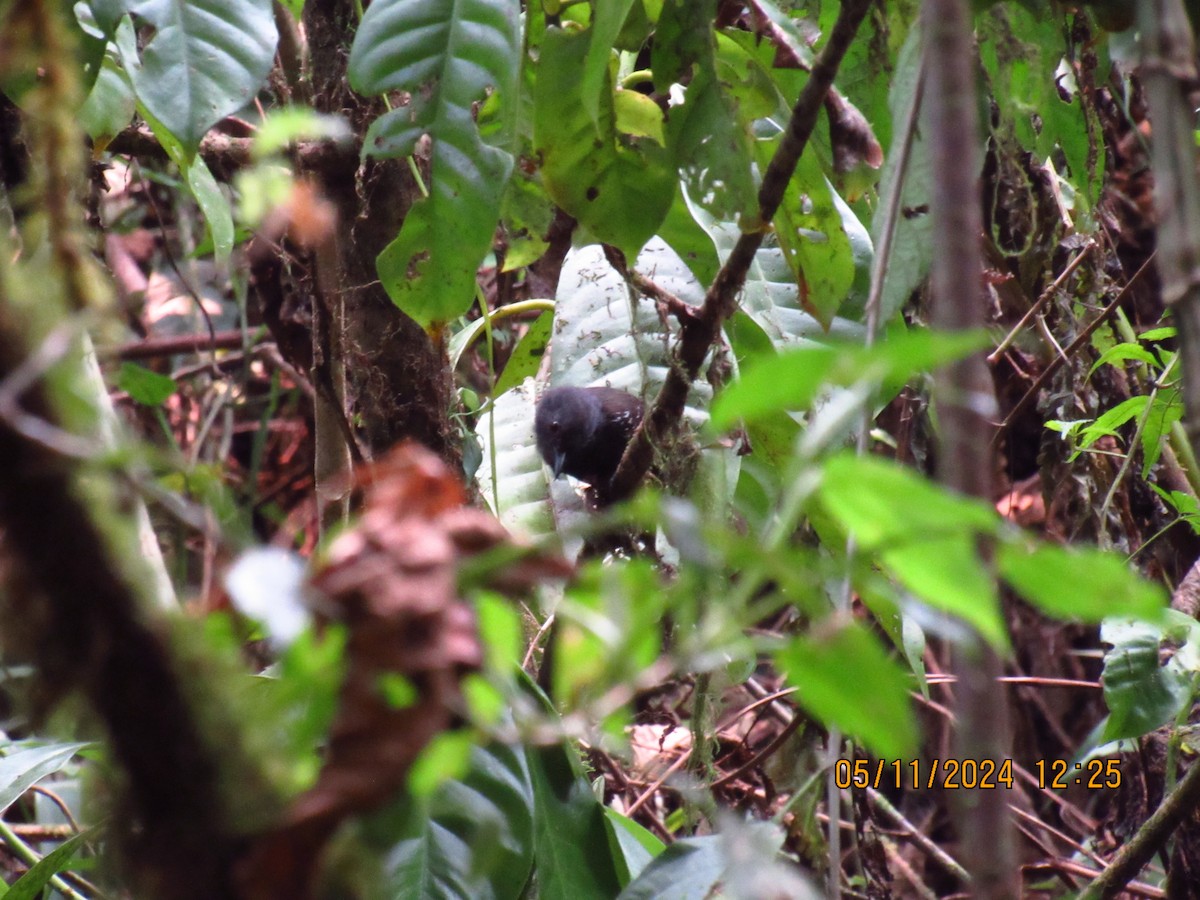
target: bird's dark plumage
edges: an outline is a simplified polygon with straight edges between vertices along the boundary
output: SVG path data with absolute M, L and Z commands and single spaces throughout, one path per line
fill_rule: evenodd
M 579 388 L 561 387 L 548 390 L 538 404 L 535 417 L 535 432 L 538 451 L 557 479 L 560 474 L 568 474 L 603 492 L 614 474 L 627 444 L 640 423 L 645 412 L 641 399 L 620 390 L 604 387 Z

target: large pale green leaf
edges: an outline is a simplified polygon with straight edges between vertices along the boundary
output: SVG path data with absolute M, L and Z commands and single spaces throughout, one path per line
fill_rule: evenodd
M 122 11 L 133 15 L 135 24 L 151 26 L 154 31 L 139 53 L 122 44 L 122 59 L 139 101 L 179 141 L 190 156 L 210 127 L 251 102 L 264 82 L 274 58 L 277 34 L 270 0 L 129 0 L 110 2 L 94 5 L 98 22 L 108 30 L 114 29 Z
M 621 276 L 609 265 L 600 246 L 592 245 L 572 252 L 565 261 L 559 280 L 551 345 L 550 386 L 610 386 L 653 400 L 669 370 L 668 345 L 673 338 L 650 300 L 635 301 Z M 489 415 L 481 416 L 476 430 L 485 448 L 478 479 L 482 494 L 494 507 L 505 524 L 536 535 L 551 532 L 556 521 L 560 532 L 566 531 L 583 511 L 577 494 L 564 478 L 548 486 L 534 445 L 532 381 L 519 390 L 507 392 L 495 402 L 496 477 L 493 481 L 490 457 Z M 649 241 L 635 263 L 635 269 L 690 304 L 702 303 L 704 290 L 677 254 L 660 239 Z M 727 502 L 737 478 L 739 459 L 725 448 L 702 450 L 700 468 L 693 486 L 708 498 L 697 502 L 721 505 Z M 688 426 L 697 431 L 707 422 L 712 389 L 706 381 L 695 383 L 684 413 Z
M 912 678 L 885 650 L 877 638 L 858 623 L 852 622 L 832 627 L 820 627 L 820 633 L 792 638 L 774 657 L 789 684 L 797 688 L 796 701 L 826 725 L 838 727 L 857 738 L 873 753 L 884 758 L 904 757 L 916 751 L 918 732 L 907 694 L 913 686 Z
M 43 857 L 18 879 L 11 886 L 2 896 L 7 900 L 35 900 L 43 896 L 43 890 L 53 876 L 67 868 L 83 844 L 95 836 L 93 831 L 89 830 L 75 835 L 57 846 Z
M 584 108 L 581 95 L 584 64 L 590 42 L 589 32 L 573 33 L 552 27 L 544 35 L 534 91 L 534 144 L 542 162 L 541 175 L 548 194 L 565 211 L 578 219 L 597 239 L 620 247 L 631 259 L 656 230 L 666 215 L 675 192 L 675 176 L 669 153 L 652 139 L 623 137 L 616 133 L 611 83 L 605 70 L 606 87 L 600 94 L 598 117 L 594 122 Z
M 384 861 L 387 890 L 395 897 L 419 897 L 437 900 L 497 900 L 522 897 L 533 864 L 533 788 L 524 749 L 497 744 L 471 749 L 469 769 L 463 779 L 443 782 L 424 808 L 412 809 L 404 838 L 389 849 Z
M 395 304 L 426 327 L 462 315 L 474 300 L 474 273 L 488 250 L 497 221 L 503 190 L 511 172 L 520 35 L 520 7 L 516 0 L 377 0 L 367 9 L 352 45 L 348 72 L 352 87 L 367 95 L 403 90 L 411 94 L 410 102 L 381 116 L 369 129 L 363 152 L 384 157 L 409 155 L 422 134 L 432 138 L 429 196 L 412 207 L 396 239 L 380 254 L 377 265 L 381 281 Z

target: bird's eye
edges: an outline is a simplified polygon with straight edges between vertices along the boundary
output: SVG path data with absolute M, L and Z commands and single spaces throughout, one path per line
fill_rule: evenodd
M 556 420 L 550 423 L 549 428 L 552 433 L 557 433 L 560 429 L 560 423 Z

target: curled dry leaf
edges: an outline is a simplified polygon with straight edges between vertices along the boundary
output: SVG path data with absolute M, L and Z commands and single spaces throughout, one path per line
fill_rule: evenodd
M 404 784 L 412 763 L 436 734 L 452 725 L 460 712 L 460 678 L 483 661 L 473 611 L 458 595 L 465 562 L 482 583 L 507 592 L 526 591 L 541 579 L 569 575 L 567 563 L 514 545 L 505 529 L 487 512 L 463 506 L 465 496 L 458 478 L 434 453 L 406 442 L 381 461 L 358 472 L 364 487 L 363 513 L 357 527 L 336 538 L 312 584 L 324 597 L 324 612 L 347 628 L 346 670 L 324 764 L 315 785 L 293 802 L 279 828 L 259 840 L 240 866 L 245 896 L 257 898 L 307 897 L 318 852 L 337 826 L 349 816 L 368 811 L 390 799 Z M 400 676 L 414 687 L 414 702 L 400 707 L 389 701 L 382 682 Z

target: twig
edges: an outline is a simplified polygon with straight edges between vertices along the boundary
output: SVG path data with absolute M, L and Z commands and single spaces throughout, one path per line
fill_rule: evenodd
M 1116 896 L 1144 867 L 1186 817 L 1191 816 L 1200 800 L 1200 765 L 1193 765 L 1179 782 L 1175 789 L 1146 821 L 1137 832 L 1116 854 L 1109 865 L 1080 896 L 1080 900 L 1094 900 Z
M 987 362 L 991 365 L 995 365 L 1021 332 L 1032 317 L 1039 313 L 1096 246 L 1095 241 L 1090 241 L 1070 261 L 1053 283 L 1045 289 L 1039 297 L 992 353 L 988 355 Z
M 136 360 L 199 352 L 205 350 L 240 349 L 251 347 L 259 343 L 267 337 L 267 329 L 259 328 L 249 332 L 238 330 L 223 330 L 211 334 L 199 333 L 177 336 L 147 338 L 107 347 L 98 348 L 98 356 L 102 359 Z
M 998 441 L 1016 418 L 1037 395 L 1048 380 L 1062 366 L 1064 358 L 1069 358 L 1090 339 L 1095 330 L 1112 315 L 1148 270 L 1157 255 L 1156 250 L 1145 261 L 1111 302 L 1084 328 L 1073 342 L 1063 352 L 1065 356 L 1057 356 L 1051 360 L 997 429 L 994 441 Z
M 676 427 L 682 415 L 688 392 L 723 324 L 736 309 L 738 295 L 811 133 L 837 70 L 870 5 L 870 0 L 847 0 L 841 6 L 829 39 L 814 63 L 812 72 L 795 105 L 785 133 L 767 168 L 758 195 L 758 226 L 743 232 L 707 292 L 702 306 L 682 325 L 674 361 L 654 405 L 633 436 L 612 479 L 609 494 L 615 501 L 630 497 L 651 466 L 655 446 Z

